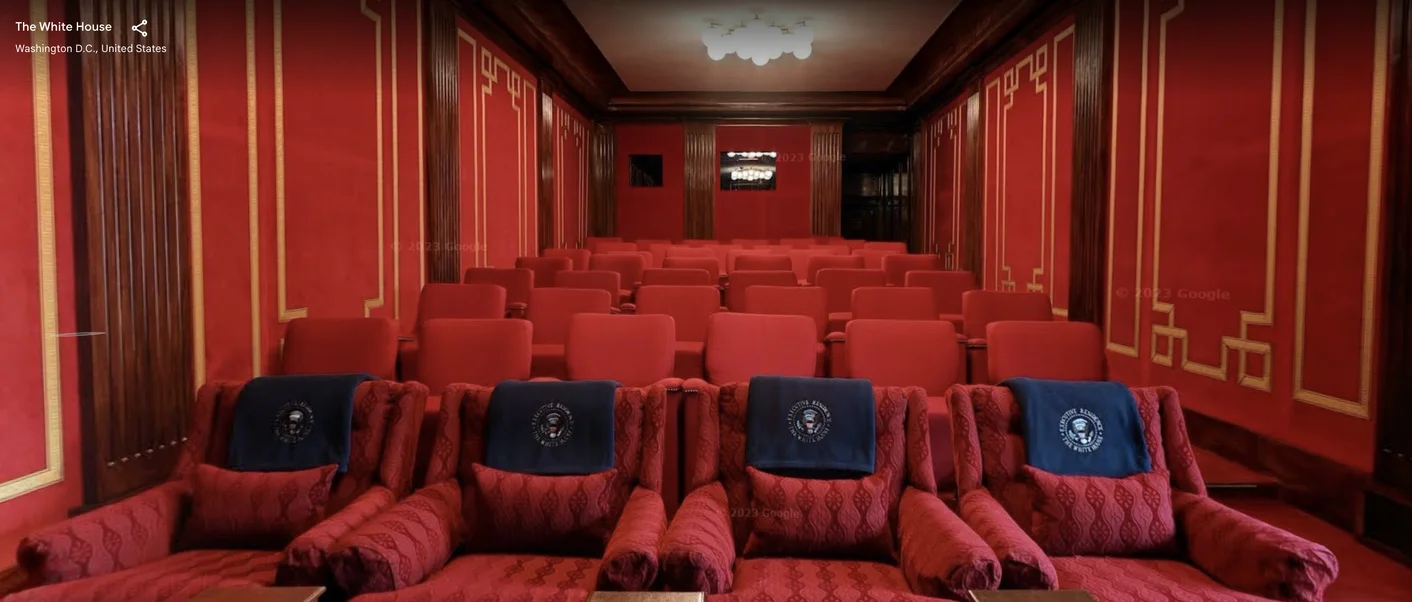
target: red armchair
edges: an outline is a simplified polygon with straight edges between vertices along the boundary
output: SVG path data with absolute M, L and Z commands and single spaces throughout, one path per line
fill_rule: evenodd
M 263 545 L 222 549 L 191 545 L 188 507 L 193 506 L 191 483 L 200 464 L 224 465 L 234 407 L 244 383 L 225 382 L 205 384 L 198 392 L 191 423 L 170 481 L 147 491 L 39 531 L 21 541 L 17 556 L 32 586 L 5 599 L 10 602 L 83 600 L 89 602 L 144 600 L 179 602 L 212 587 L 256 587 L 276 585 L 324 585 L 333 577 L 326 558 L 335 542 L 378 512 L 389 507 L 410 490 L 420 422 L 427 394 L 422 384 L 372 381 L 360 385 L 355 394 L 351 453 L 348 471 L 335 477 L 325 507 L 325 518 L 282 547 Z
M 1177 393 L 1169 387 L 1132 388 L 1141 416 L 1154 475 L 1170 476 L 1171 499 L 1123 503 L 1121 494 L 1108 494 L 1099 486 L 1087 486 L 1066 504 L 1062 495 L 1046 501 L 1039 487 L 1019 478 L 1025 457 L 1018 406 L 1009 388 L 990 386 L 955 386 L 947 394 L 952 415 L 960 515 L 981 534 L 998 555 L 1003 568 L 1002 587 L 1018 589 L 1084 589 L 1102 602 L 1138 602 L 1155 599 L 1249 602 L 1266 601 L 1319 602 L 1339 571 L 1337 561 L 1329 549 L 1248 517 L 1208 497 L 1189 442 Z M 1111 551 L 1102 556 L 1048 554 L 1033 538 L 1040 515 L 1064 514 L 1063 506 L 1075 510 L 1060 529 L 1066 541 L 1096 542 Z M 1158 520 L 1138 519 L 1152 502 L 1163 509 L 1170 508 L 1176 541 L 1168 554 L 1143 556 L 1110 552 L 1134 545 L 1158 530 Z
M 661 492 L 665 389 L 659 385 L 647 388 L 619 388 L 615 408 L 615 470 L 607 484 L 608 509 L 605 535 L 589 549 L 579 549 L 568 555 L 562 541 L 502 553 L 506 544 L 527 542 L 528 532 L 518 537 L 497 537 L 482 531 L 492 518 L 486 496 L 500 496 L 500 502 L 515 502 L 515 495 L 530 495 L 529 489 L 478 489 L 476 472 L 485 452 L 485 419 L 492 388 L 454 384 L 443 397 L 435 451 L 428 468 L 430 485 L 370 520 L 342 540 L 331 556 L 336 582 L 359 602 L 389 602 L 395 600 L 491 599 L 504 600 L 535 599 L 584 600 L 592 590 L 643 590 L 652 587 L 658 575 L 658 548 L 667 524 Z M 524 498 L 522 506 L 553 512 L 544 522 L 571 521 L 575 506 L 584 506 L 571 498 L 547 508 L 547 495 Z
M 749 383 L 737 383 L 720 387 L 693 380 L 685 386 L 698 392 L 702 418 L 689 438 L 698 445 L 688 476 L 689 493 L 667 531 L 661 554 L 664 583 L 669 590 L 729 594 L 731 599 L 765 602 L 793 600 L 921 600 L 924 595 L 962 600 L 969 589 L 993 589 L 1000 581 L 1000 566 L 992 550 L 937 497 L 930 456 L 925 392 L 919 388 L 875 387 L 876 419 L 876 475 L 883 478 L 882 504 L 886 512 L 866 516 L 885 516 L 893 561 L 746 556 L 746 543 L 761 520 L 769 520 L 775 513 L 754 508 L 745 457 Z M 810 521 L 814 533 L 857 533 L 868 520 L 856 503 L 842 506 L 855 512 L 811 512 L 829 504 L 826 493 L 811 504 L 799 496 L 793 506 L 803 516 L 830 517 Z

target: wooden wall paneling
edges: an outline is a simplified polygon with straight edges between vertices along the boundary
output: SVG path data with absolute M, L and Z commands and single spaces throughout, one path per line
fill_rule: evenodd
M 1412 239 L 1412 10 L 1406 2 L 1393 2 L 1390 33 L 1393 37 L 1389 76 L 1387 155 L 1385 163 L 1385 215 L 1382 256 L 1382 284 L 1379 317 L 1381 329 L 1377 424 L 1374 478 L 1378 483 L 1395 489 L 1412 501 L 1412 438 L 1407 437 L 1412 428 L 1412 358 L 1412 248 L 1405 242 Z
M 842 171 L 843 149 L 843 122 L 811 122 L 811 232 L 817 236 L 837 236 L 841 233 L 842 211 Z
M 932 172 L 926 133 L 926 124 L 922 123 L 911 135 L 911 156 L 910 161 L 912 168 L 910 172 L 910 216 L 909 249 L 911 253 L 935 253 L 934 243 L 930 237 L 930 225 L 934 208 L 930 187 L 926 185 L 927 175 Z
M 589 173 L 590 183 L 587 221 L 589 225 L 589 236 L 615 236 L 617 221 L 615 167 L 616 156 L 614 127 L 610 124 L 601 122 L 593 124 L 589 156 L 590 160 Z
M 1117 24 L 1112 20 L 1112 0 L 1084 0 L 1075 17 L 1074 62 L 1073 172 L 1071 204 L 1068 320 L 1101 324 L 1106 293 L 1106 261 L 1109 171 L 1110 167 L 1111 101 L 1113 90 L 1113 35 Z
M 978 285 L 983 282 L 983 246 L 984 210 L 983 161 L 984 143 L 981 98 L 980 91 L 974 91 L 967 100 L 964 107 L 965 133 L 963 153 L 965 159 L 962 197 L 964 220 L 962 231 L 963 262 L 961 268 L 974 274 Z
M 717 164 L 715 134 L 715 124 L 710 122 L 686 122 L 685 129 L 684 175 L 685 184 L 684 195 L 683 230 L 685 239 L 714 239 L 714 197 L 720 174 Z
M 425 0 L 424 38 L 425 42 L 424 80 L 425 84 L 424 160 L 426 167 L 425 250 L 428 282 L 455 283 L 461 280 L 460 251 L 460 134 L 459 55 L 456 11 L 450 0 Z
M 81 358 L 88 376 L 82 384 L 85 504 L 109 501 L 167 477 L 181 445 L 194 392 L 190 236 L 184 3 L 145 0 L 77 3 L 76 20 L 92 23 L 129 23 L 145 17 L 150 37 L 170 45 L 167 53 L 82 53 L 74 55 L 74 110 L 71 114 L 74 150 L 83 167 L 75 169 L 77 272 L 80 331 L 96 333 L 81 339 Z M 146 41 L 132 32 L 73 32 L 69 42 L 79 44 L 142 43 Z
M 534 250 L 536 257 L 544 249 L 563 245 L 557 238 L 555 208 L 555 147 L 556 143 L 554 118 L 555 110 L 554 95 L 555 89 L 553 83 L 542 76 L 539 81 L 540 103 L 539 119 L 537 120 L 539 189 L 538 208 L 538 248 Z

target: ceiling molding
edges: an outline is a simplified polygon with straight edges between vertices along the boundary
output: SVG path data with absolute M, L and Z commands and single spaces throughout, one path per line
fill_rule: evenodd
M 844 118 L 872 113 L 902 114 L 906 107 L 899 99 L 885 94 L 871 93 L 742 93 L 655 92 L 651 93 L 628 93 L 612 98 L 603 116 L 614 119 L 647 119 L 665 117 L 689 118 L 766 117 L 805 119 Z
M 572 93 L 596 112 L 605 109 L 609 98 L 627 92 L 626 87 L 593 41 L 561 0 L 522 2 L 514 0 L 461 0 L 462 12 L 469 16 L 479 13 L 514 40 L 513 44 L 533 55 L 533 60 L 539 67 L 538 74 L 559 81 L 561 93 Z

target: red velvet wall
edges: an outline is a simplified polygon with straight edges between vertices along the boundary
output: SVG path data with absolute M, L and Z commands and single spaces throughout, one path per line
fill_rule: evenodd
M 581 247 L 588 234 L 587 211 L 588 190 L 590 183 L 590 158 L 591 124 L 580 114 L 559 98 L 555 96 L 553 123 L 555 129 L 553 155 L 554 180 L 554 241 L 545 241 L 545 246 L 568 247 Z
M 461 263 L 463 268 L 476 266 L 513 267 L 516 257 L 537 254 L 538 184 L 538 115 L 540 99 L 536 78 L 463 20 L 459 23 L 460 73 L 461 186 Z
M 0 383 L 0 415 L 5 416 L 4 437 L 0 441 L 0 568 L 12 566 L 17 539 L 36 527 L 64 519 L 68 510 L 82 502 L 77 350 L 74 338 L 56 336 L 76 331 L 67 98 L 67 56 L 8 52 L 0 60 L 0 76 L 7 93 L 0 97 L 0 181 L 7 185 L 6 216 L 0 223 L 0 289 L 4 289 L 5 309 L 0 315 L 0 359 L 7 371 Z M 12 2 L 0 4 L 0 16 L 6 23 L 63 20 L 63 1 L 55 0 L 34 14 L 29 3 Z M 18 33 L 10 26 L 4 44 L 63 44 L 62 34 Z
M 1315 5 L 1305 2 L 1190 0 L 1184 3 L 1119 1 L 1108 316 L 1109 356 L 1114 376 L 1130 382 L 1174 385 L 1188 407 L 1364 470 L 1371 469 L 1373 454 L 1375 297 L 1377 289 L 1389 1 L 1361 0 Z
M 773 151 L 777 153 L 776 189 L 771 191 L 720 191 L 718 180 L 714 186 L 715 194 L 714 232 L 717 239 L 803 237 L 811 236 L 811 190 L 812 138 L 810 125 L 753 125 L 749 126 L 718 126 L 715 131 L 716 165 L 719 174 L 719 153 L 733 151 Z
M 931 116 L 924 126 L 924 140 L 929 146 L 928 162 L 923 171 L 924 182 L 922 194 L 926 195 L 923 205 L 930 208 L 927 218 L 927 239 L 935 242 L 935 248 L 925 251 L 941 253 L 947 270 L 959 270 L 962 265 L 962 230 L 964 222 L 964 209 L 966 114 L 967 97 L 961 97 Z
M 680 123 L 645 123 L 641 124 L 619 124 L 615 128 L 617 219 L 617 235 L 627 240 L 642 239 L 662 239 L 679 240 L 683 238 L 685 176 L 684 165 L 685 127 Z M 633 187 L 629 185 L 629 157 L 636 154 L 663 155 L 663 181 L 661 187 Z
M 395 0 L 368 6 L 257 2 L 251 15 L 241 3 L 201 3 L 197 13 L 196 81 L 189 82 L 194 114 L 193 203 L 199 212 L 201 255 L 193 267 L 202 276 L 204 304 L 196 305 L 198 333 L 205 343 L 203 379 L 244 378 L 274 370 L 285 322 L 300 316 L 378 316 L 398 319 L 410 330 L 424 273 L 422 248 L 423 194 L 421 161 L 422 103 L 419 49 L 420 11 L 415 0 Z
M 983 277 L 985 289 L 1000 290 L 1037 291 L 1049 293 L 1057 317 L 1067 315 L 1070 210 L 1072 157 L 1073 21 L 1068 18 L 985 77 L 982 97 L 984 132 L 984 218 Z

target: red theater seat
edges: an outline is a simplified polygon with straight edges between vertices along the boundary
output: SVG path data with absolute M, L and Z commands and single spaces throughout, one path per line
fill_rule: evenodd
M 613 302 L 611 294 L 603 290 L 568 288 L 539 288 L 532 291 L 527 318 L 533 323 L 532 374 L 537 377 L 568 378 L 565 354 L 569 325 L 573 315 L 583 313 L 611 314 Z
M 808 249 L 816 243 L 811 236 L 810 238 L 781 238 L 778 245 L 799 249 Z
M 927 441 L 926 402 L 922 389 L 874 388 L 876 468 L 873 476 L 858 480 L 815 480 L 786 478 L 746 470 L 748 382 L 718 387 L 700 383 L 699 419 L 686 437 L 697 443 L 687 483 L 689 493 L 668 529 L 661 548 L 664 584 L 669 591 L 698 591 L 724 599 L 760 602 L 848 601 L 919 601 L 937 598 L 965 599 L 969 590 L 996 588 L 1000 580 L 1000 564 L 992 551 L 937 496 Z M 780 437 L 790 437 L 782 424 Z
M 573 264 L 572 259 L 565 257 L 520 257 L 516 259 L 515 268 L 529 269 L 534 273 L 533 286 L 548 287 L 555 285 L 555 275 L 559 272 L 573 270 Z
M 1208 497 L 1206 487 L 1194 457 L 1177 393 L 1169 387 L 1133 388 L 1153 471 L 1124 479 L 1048 475 L 1056 485 L 1040 484 L 1024 472 L 1026 453 L 1019 407 L 1009 388 L 990 386 L 960 386 L 949 389 L 948 400 L 954 423 L 960 516 L 979 530 L 1005 566 L 1002 587 L 1009 589 L 1082 589 L 1103 601 L 1134 601 L 1159 599 L 1248 602 L 1279 600 L 1310 602 L 1322 600 L 1325 588 L 1337 578 L 1338 561 L 1328 549 L 1244 515 Z M 1042 490 L 1053 487 L 1052 500 L 1041 507 L 1036 501 Z
M 686 256 L 680 256 L 676 257 L 667 257 L 663 263 L 663 267 L 669 269 L 694 269 L 707 271 L 711 276 L 714 283 L 719 282 L 720 271 L 721 272 L 719 263 L 714 256 L 708 257 L 700 256 L 696 257 Z
M 964 375 L 961 371 L 962 347 L 958 344 L 955 330 L 949 322 L 937 321 L 879 320 L 856 318 L 847 325 L 847 373 L 850 378 L 868 379 L 876 386 L 923 387 L 927 395 L 927 412 L 930 429 L 931 455 L 936 481 L 940 489 L 954 491 L 954 466 L 951 419 L 945 396 L 946 391 L 951 385 L 959 383 Z
M 619 274 L 611 271 L 597 270 L 583 270 L 570 272 L 561 274 L 557 283 L 559 288 L 589 289 L 602 290 L 610 294 L 615 308 L 619 306 L 620 293 L 621 287 Z
M 533 325 L 528 320 L 508 319 L 436 319 L 424 324 L 422 347 L 427 355 L 416 378 L 428 387 L 430 396 L 438 396 L 450 384 L 461 383 L 491 386 L 506 380 L 528 380 L 531 376 Z
M 817 285 L 826 291 L 828 302 L 828 332 L 843 332 L 851 316 L 853 290 L 862 287 L 881 287 L 886 285 L 884 272 L 880 270 L 831 268 L 822 270 L 817 275 Z
M 609 240 L 601 240 L 588 245 L 591 251 L 593 256 L 610 253 L 633 253 L 638 251 L 638 245 L 633 242 L 624 242 L 620 240 L 615 241 Z
M 544 250 L 543 255 L 546 257 L 565 257 L 571 260 L 573 270 L 583 270 L 588 269 L 588 264 L 591 253 L 588 249 L 572 248 L 552 248 Z
M 699 258 L 716 257 L 716 252 L 711 248 L 704 246 L 671 246 L 666 249 L 665 258 L 685 258 L 690 257 Z
M 589 259 L 590 270 L 611 271 L 619 274 L 619 283 L 620 289 L 618 302 L 630 302 L 633 290 L 640 284 L 643 270 L 649 267 L 645 258 L 641 254 L 633 253 L 595 254 Z
M 927 289 L 910 289 L 902 287 L 861 287 L 853 290 L 852 305 L 853 319 L 930 320 L 938 320 L 933 294 Z
M 793 271 L 792 264 L 789 256 L 754 252 L 742 252 L 734 256 L 731 272 L 738 271 Z M 799 280 L 796 275 L 795 281 Z
M 367 373 L 382 379 L 396 379 L 396 367 L 398 351 L 398 325 L 391 320 L 380 318 L 297 318 L 288 323 L 281 352 L 281 374 Z
M 797 286 L 797 280 L 793 272 L 788 270 L 739 270 L 729 274 L 726 295 L 726 306 L 729 311 L 738 312 L 745 311 L 745 291 L 751 287 L 759 285 L 780 286 Z
M 740 246 L 747 249 L 762 246 L 767 246 L 771 244 L 770 241 L 763 239 L 732 239 L 731 244 Z
M 887 285 L 892 286 L 905 286 L 907 273 L 914 271 L 933 271 L 942 270 L 944 266 L 942 257 L 931 254 L 894 254 L 882 257 L 882 268 L 886 275 Z
M 962 295 L 966 292 L 977 288 L 974 274 L 966 271 L 933 271 L 923 270 L 907 272 L 904 283 L 906 287 L 928 288 L 933 292 L 937 308 L 941 319 L 950 321 L 957 327 L 958 331 L 964 327 L 964 318 L 962 312 Z
M 718 245 L 720 243 L 714 240 L 706 239 L 687 239 L 683 241 L 683 245 L 690 247 L 705 247 Z
M 827 269 L 864 269 L 864 260 L 860 257 L 845 255 L 823 255 L 817 254 L 809 256 L 806 273 L 804 280 L 809 284 L 817 284 L 817 275 L 820 270 Z
M 663 239 L 640 239 L 636 241 L 638 251 L 651 251 L 652 247 L 659 246 L 671 246 L 671 241 Z
M 904 254 L 908 252 L 906 243 L 902 242 L 888 242 L 870 241 L 863 244 L 863 249 L 888 251 L 893 253 Z
M 1083 322 L 1038 321 L 1005 321 L 989 323 L 986 334 L 989 382 L 999 383 L 1008 378 L 1023 377 L 1057 380 L 1091 381 L 1107 379 L 1105 351 L 1102 332 L 1097 325 Z
M 498 285 L 482 284 L 427 283 L 420 294 L 414 330 L 415 340 L 399 342 L 399 373 L 404 380 L 418 379 L 421 342 L 423 338 L 423 326 L 427 320 L 447 318 L 482 319 L 504 318 L 507 291 Z
M 677 268 L 657 268 L 644 270 L 642 280 L 642 287 L 661 285 L 715 286 L 716 282 L 708 271 L 703 269 Z M 641 305 L 641 299 L 637 298 L 637 305 Z M 641 288 L 638 293 L 640 296 Z
M 506 316 L 511 317 L 523 317 L 530 290 L 535 287 L 534 273 L 531 269 L 517 268 L 492 268 L 482 267 L 466 269 L 463 281 L 468 284 L 494 284 L 506 289 Z
M 817 362 L 817 330 L 814 322 L 805 316 L 762 315 L 721 312 L 710 317 L 706 345 L 706 375 L 709 382 L 720 384 L 734 382 L 744 382 L 757 375 L 814 376 Z
M 816 324 L 816 342 L 817 364 L 815 372 L 816 376 L 828 375 L 828 351 L 825 344 L 827 323 L 826 300 L 824 291 L 817 287 L 785 286 L 766 286 L 751 286 L 745 294 L 745 312 L 753 314 L 772 315 L 795 315 L 809 317 Z
M 471 600 L 542 600 L 583 601 L 595 590 L 637 591 L 650 589 L 658 573 L 658 551 L 667 518 L 661 496 L 665 417 L 663 387 L 621 388 L 617 390 L 612 431 L 615 451 L 612 471 L 583 476 L 542 476 L 496 471 L 485 467 L 487 415 L 493 389 L 458 385 L 447 392 L 438 424 L 437 449 L 447 450 L 431 463 L 427 486 L 348 535 L 330 558 L 337 586 L 360 602 Z
M 889 250 L 871 249 L 864 249 L 858 248 L 851 251 L 852 256 L 862 257 L 864 261 L 864 268 L 867 269 L 881 270 L 883 258 L 890 255 L 900 254 L 898 252 Z
M 645 387 L 671 377 L 675 358 L 675 326 L 671 315 L 613 315 L 579 314 L 571 317 L 566 347 L 567 372 L 570 380 L 614 380 L 625 386 Z
M 713 286 L 672 286 L 644 285 L 638 292 L 636 308 L 637 315 L 667 315 L 673 318 L 676 331 L 674 376 L 678 378 L 702 378 L 704 369 L 703 358 L 708 324 L 712 315 L 719 311 L 719 291 Z
M 327 480 L 308 481 L 303 475 L 311 471 L 277 473 L 215 472 L 212 467 L 225 467 L 235 406 L 245 382 L 212 382 L 200 387 L 173 472 L 165 483 L 31 534 L 20 542 L 17 558 L 34 587 L 4 598 L 8 601 L 128 602 L 134 600 L 187 600 L 212 587 L 321 586 L 333 575 L 327 558 L 336 541 L 412 490 L 414 451 L 427 393 L 422 384 L 371 380 L 355 390 L 348 470 L 331 474 L 332 484 L 325 496 L 313 492 L 329 486 Z M 298 527 L 295 516 L 310 515 L 312 527 Z
M 964 293 L 962 298 L 964 330 L 968 337 L 968 382 L 975 384 L 989 384 L 987 362 L 988 355 L 986 341 L 983 337 L 989 323 L 1004 321 L 1052 321 L 1052 311 L 1048 295 L 1038 292 L 1007 292 L 975 290 Z

